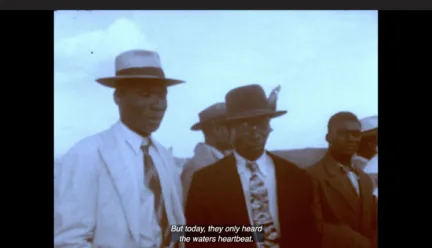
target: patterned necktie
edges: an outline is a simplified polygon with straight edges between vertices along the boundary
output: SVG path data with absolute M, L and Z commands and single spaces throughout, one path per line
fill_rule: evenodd
M 252 174 L 249 184 L 250 197 L 252 212 L 252 218 L 255 225 L 262 225 L 264 228 L 264 242 L 260 242 L 260 247 L 270 248 L 271 247 L 276 247 L 278 243 L 279 234 L 276 228 L 272 217 L 269 208 L 269 203 L 268 192 L 263 180 L 258 174 L 258 165 L 254 162 L 248 162 L 247 167 L 251 170 Z
M 165 243 L 167 239 L 168 234 L 166 233 L 168 229 L 168 222 L 163 200 L 161 187 L 159 177 L 157 170 L 154 165 L 154 163 L 149 153 L 150 142 L 146 142 L 148 143 L 141 146 L 144 156 L 144 182 L 147 187 L 153 192 L 154 198 L 154 208 L 159 221 L 163 236 L 165 241 L 162 243 Z

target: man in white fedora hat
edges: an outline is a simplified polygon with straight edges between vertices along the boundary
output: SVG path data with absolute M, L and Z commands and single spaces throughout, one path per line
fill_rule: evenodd
M 374 179 L 375 187 L 374 194 L 378 196 L 378 116 L 370 116 L 364 118 L 360 120 L 361 122 L 362 139 L 358 150 L 356 155 L 353 160 L 357 167 L 364 170 L 368 174 Z
M 199 122 L 190 127 L 192 131 L 201 131 L 204 135 L 204 141 L 197 144 L 194 150 L 194 155 L 185 165 L 182 173 L 183 193 L 184 198 L 186 199 L 192 178 L 193 174 L 197 171 L 221 159 L 226 155 L 230 153 L 232 148 L 231 135 L 225 122 L 226 118 L 226 110 L 225 103 L 216 103 L 199 112 Z
M 183 81 L 166 78 L 162 69 L 159 56 L 156 52 L 144 50 L 130 50 L 122 53 L 115 58 L 116 76 L 96 79 L 99 84 L 115 89 L 114 100 L 118 107 L 121 119 L 110 128 L 80 141 L 69 150 L 57 167 L 55 209 L 54 247 L 105 247 L 120 248 L 171 247 L 176 244 L 170 242 L 169 224 L 185 224 L 183 208 L 180 176 L 171 153 L 154 139 L 151 134 L 158 129 L 167 108 L 167 87 L 182 83 Z

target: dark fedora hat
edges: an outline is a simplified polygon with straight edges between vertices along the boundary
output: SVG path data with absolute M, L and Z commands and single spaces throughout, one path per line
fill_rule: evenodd
M 227 113 L 227 120 L 230 121 L 238 119 L 245 119 L 257 117 L 268 117 L 273 118 L 281 116 L 287 113 L 287 111 L 277 111 L 273 109 L 267 98 L 265 93 L 263 89 L 260 85 L 253 84 L 240 87 L 233 89 L 227 93 L 225 98 Z
M 130 50 L 122 53 L 118 55 L 115 59 L 115 76 L 107 77 L 96 79 L 97 82 L 103 85 L 108 87 L 115 88 L 118 82 L 122 80 L 128 82 L 123 79 L 139 79 L 144 83 L 157 81 L 167 86 L 170 86 L 182 83 L 185 81 L 179 80 L 166 78 L 163 70 L 161 64 L 160 58 L 157 52 L 146 50 Z
M 196 131 L 201 130 L 203 125 L 209 124 L 210 123 L 221 122 L 225 121 L 226 117 L 226 108 L 225 103 L 217 103 L 210 106 L 203 110 L 199 113 L 199 122 L 195 124 L 191 127 L 191 130 Z

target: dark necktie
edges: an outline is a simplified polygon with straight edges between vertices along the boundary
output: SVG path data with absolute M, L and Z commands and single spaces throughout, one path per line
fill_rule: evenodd
M 344 173 L 349 181 L 350 181 L 351 188 L 352 188 L 357 196 L 361 195 L 360 194 L 359 182 L 358 184 L 358 182 L 360 173 L 360 169 L 354 165 L 341 165 L 342 174 L 343 173 Z M 353 174 L 349 173 L 351 172 L 355 173 Z
M 162 231 L 162 236 L 164 241 L 163 244 L 167 240 L 167 236 L 170 236 L 167 234 L 168 226 L 168 222 L 163 199 L 161 186 L 158 173 L 153 161 L 149 153 L 150 142 L 147 142 L 147 144 L 141 146 L 144 156 L 144 184 L 153 192 L 154 196 L 154 205 L 155 211 L 159 221 L 160 227 Z

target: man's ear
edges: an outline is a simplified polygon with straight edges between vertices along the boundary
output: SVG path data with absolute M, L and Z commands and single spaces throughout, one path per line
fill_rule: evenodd
M 120 104 L 120 100 L 121 100 L 119 95 L 119 91 L 116 89 L 113 94 L 114 101 L 116 105 L 119 105 Z
M 329 142 L 330 142 L 329 134 L 327 133 L 325 137 L 326 141 Z

